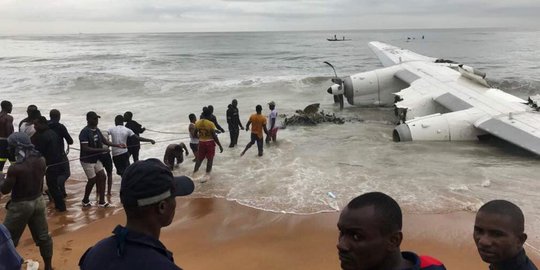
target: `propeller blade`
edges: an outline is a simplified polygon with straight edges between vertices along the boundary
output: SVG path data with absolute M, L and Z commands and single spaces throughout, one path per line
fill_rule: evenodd
M 333 70 L 336 78 L 338 78 L 337 74 L 333 65 L 326 61 L 322 62 L 330 66 Z
M 333 96 L 334 100 L 334 103 L 339 103 L 340 101 L 339 97 L 336 95 Z
M 339 97 L 340 110 L 343 110 L 344 106 L 344 96 L 345 95 L 341 94 L 337 96 Z

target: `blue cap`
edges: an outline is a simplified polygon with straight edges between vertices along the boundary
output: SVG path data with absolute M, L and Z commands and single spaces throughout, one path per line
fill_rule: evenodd
M 170 197 L 183 196 L 191 194 L 194 190 L 194 183 L 189 177 L 185 176 L 174 177 L 170 169 L 158 159 L 149 159 L 138 161 L 128 167 L 122 176 L 120 191 L 120 198 L 123 205 L 137 207 L 145 206 L 157 203 Z

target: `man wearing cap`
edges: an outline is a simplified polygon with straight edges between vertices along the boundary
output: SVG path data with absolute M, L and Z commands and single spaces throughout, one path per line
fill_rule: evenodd
M 257 104 L 256 109 L 256 113 L 251 115 L 246 125 L 246 131 L 250 131 L 249 130 L 250 125 L 252 125 L 251 134 L 251 140 L 246 146 L 244 150 L 242 151 L 241 156 L 243 156 L 248 149 L 256 142 L 258 149 L 258 156 L 263 156 L 263 132 L 268 135 L 268 131 L 266 127 L 267 122 L 266 117 L 262 115 L 262 106 Z
M 128 167 L 122 177 L 120 192 L 120 198 L 125 210 L 127 221 L 125 226 L 118 225 L 113 231 L 113 235 L 99 242 L 84 253 L 79 262 L 80 270 L 87 270 L 118 269 L 116 270 L 131 269 L 148 270 L 152 269 L 169 270 L 177 270 L 182 269 L 175 265 L 172 254 L 159 240 L 161 228 L 169 225 L 172 221 L 175 213 L 176 203 L 175 197 L 189 195 L 194 191 L 194 185 L 191 179 L 185 176 L 174 177 L 169 169 L 160 161 L 155 158 L 137 162 Z
M 272 101 L 268 103 L 268 104 L 271 111 L 268 116 L 268 131 L 266 139 L 266 143 L 270 143 L 270 141 L 276 142 L 277 132 L 278 129 L 276 125 L 276 122 L 278 114 L 276 109 L 275 108 L 275 103 L 276 102 Z
M 11 199 L 6 205 L 7 211 L 3 223 L 10 233 L 15 246 L 18 245 L 20 238 L 26 227 L 28 225 L 33 239 L 39 249 L 45 265 L 45 270 L 52 269 L 53 244 L 52 239 L 48 232 L 48 226 L 46 216 L 46 206 L 42 195 L 43 189 L 43 183 L 46 167 L 45 159 L 41 155 L 34 147 L 29 138 L 25 133 L 19 132 L 15 132 L 8 137 L 8 148 L 11 159 L 16 161 L 8 168 L 7 175 L 4 181 L 4 175 L 0 173 L 0 194 L 6 194 L 11 193 Z
M 204 107 L 201 119 L 196 122 L 195 127 L 195 137 L 199 137 L 199 145 L 196 163 L 194 169 L 194 173 L 198 171 L 205 157 L 207 160 L 206 173 L 210 173 L 212 169 L 213 164 L 213 160 L 215 153 L 215 147 L 216 143 L 219 147 L 220 153 L 223 152 L 223 148 L 216 134 L 216 127 L 213 122 L 209 120 L 212 114 L 210 110 L 206 107 Z
M 86 116 L 87 122 L 87 126 L 80 131 L 79 138 L 81 147 L 80 156 L 81 165 L 88 179 L 85 189 L 85 193 L 82 202 L 83 207 L 91 206 L 89 198 L 95 183 L 98 194 L 98 207 L 110 207 L 109 203 L 105 202 L 105 175 L 103 167 L 99 159 L 102 154 L 108 152 L 109 150 L 102 147 L 103 144 L 115 147 L 121 147 L 125 148 L 126 144 L 114 144 L 103 137 L 102 133 L 97 127 L 100 116 L 93 111 L 89 111 Z

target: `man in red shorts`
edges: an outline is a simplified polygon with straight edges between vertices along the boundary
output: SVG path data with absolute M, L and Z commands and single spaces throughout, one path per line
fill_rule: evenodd
M 198 148 L 197 159 L 194 169 L 194 173 L 198 171 L 205 157 L 207 160 L 206 173 L 210 173 L 212 169 L 213 162 L 213 158 L 215 154 L 215 145 L 218 144 L 221 154 L 223 152 L 223 148 L 216 134 L 216 127 L 213 122 L 207 119 L 212 115 L 210 111 L 207 107 L 203 107 L 203 112 L 200 119 L 195 124 L 195 134 L 199 139 L 199 144 Z

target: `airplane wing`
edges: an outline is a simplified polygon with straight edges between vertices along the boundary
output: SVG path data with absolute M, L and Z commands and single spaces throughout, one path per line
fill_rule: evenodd
M 398 140 L 468 140 L 475 139 L 480 135 L 488 133 L 540 155 L 540 113 L 524 100 L 497 89 L 491 88 L 485 79 L 485 74 L 477 71 L 470 67 L 458 64 L 451 61 L 442 61 L 435 58 L 425 56 L 380 42 L 370 42 L 370 46 L 385 67 L 400 65 L 393 77 L 409 85 L 393 94 L 397 96 L 396 113 L 403 123 L 394 130 L 394 138 L 398 137 Z

